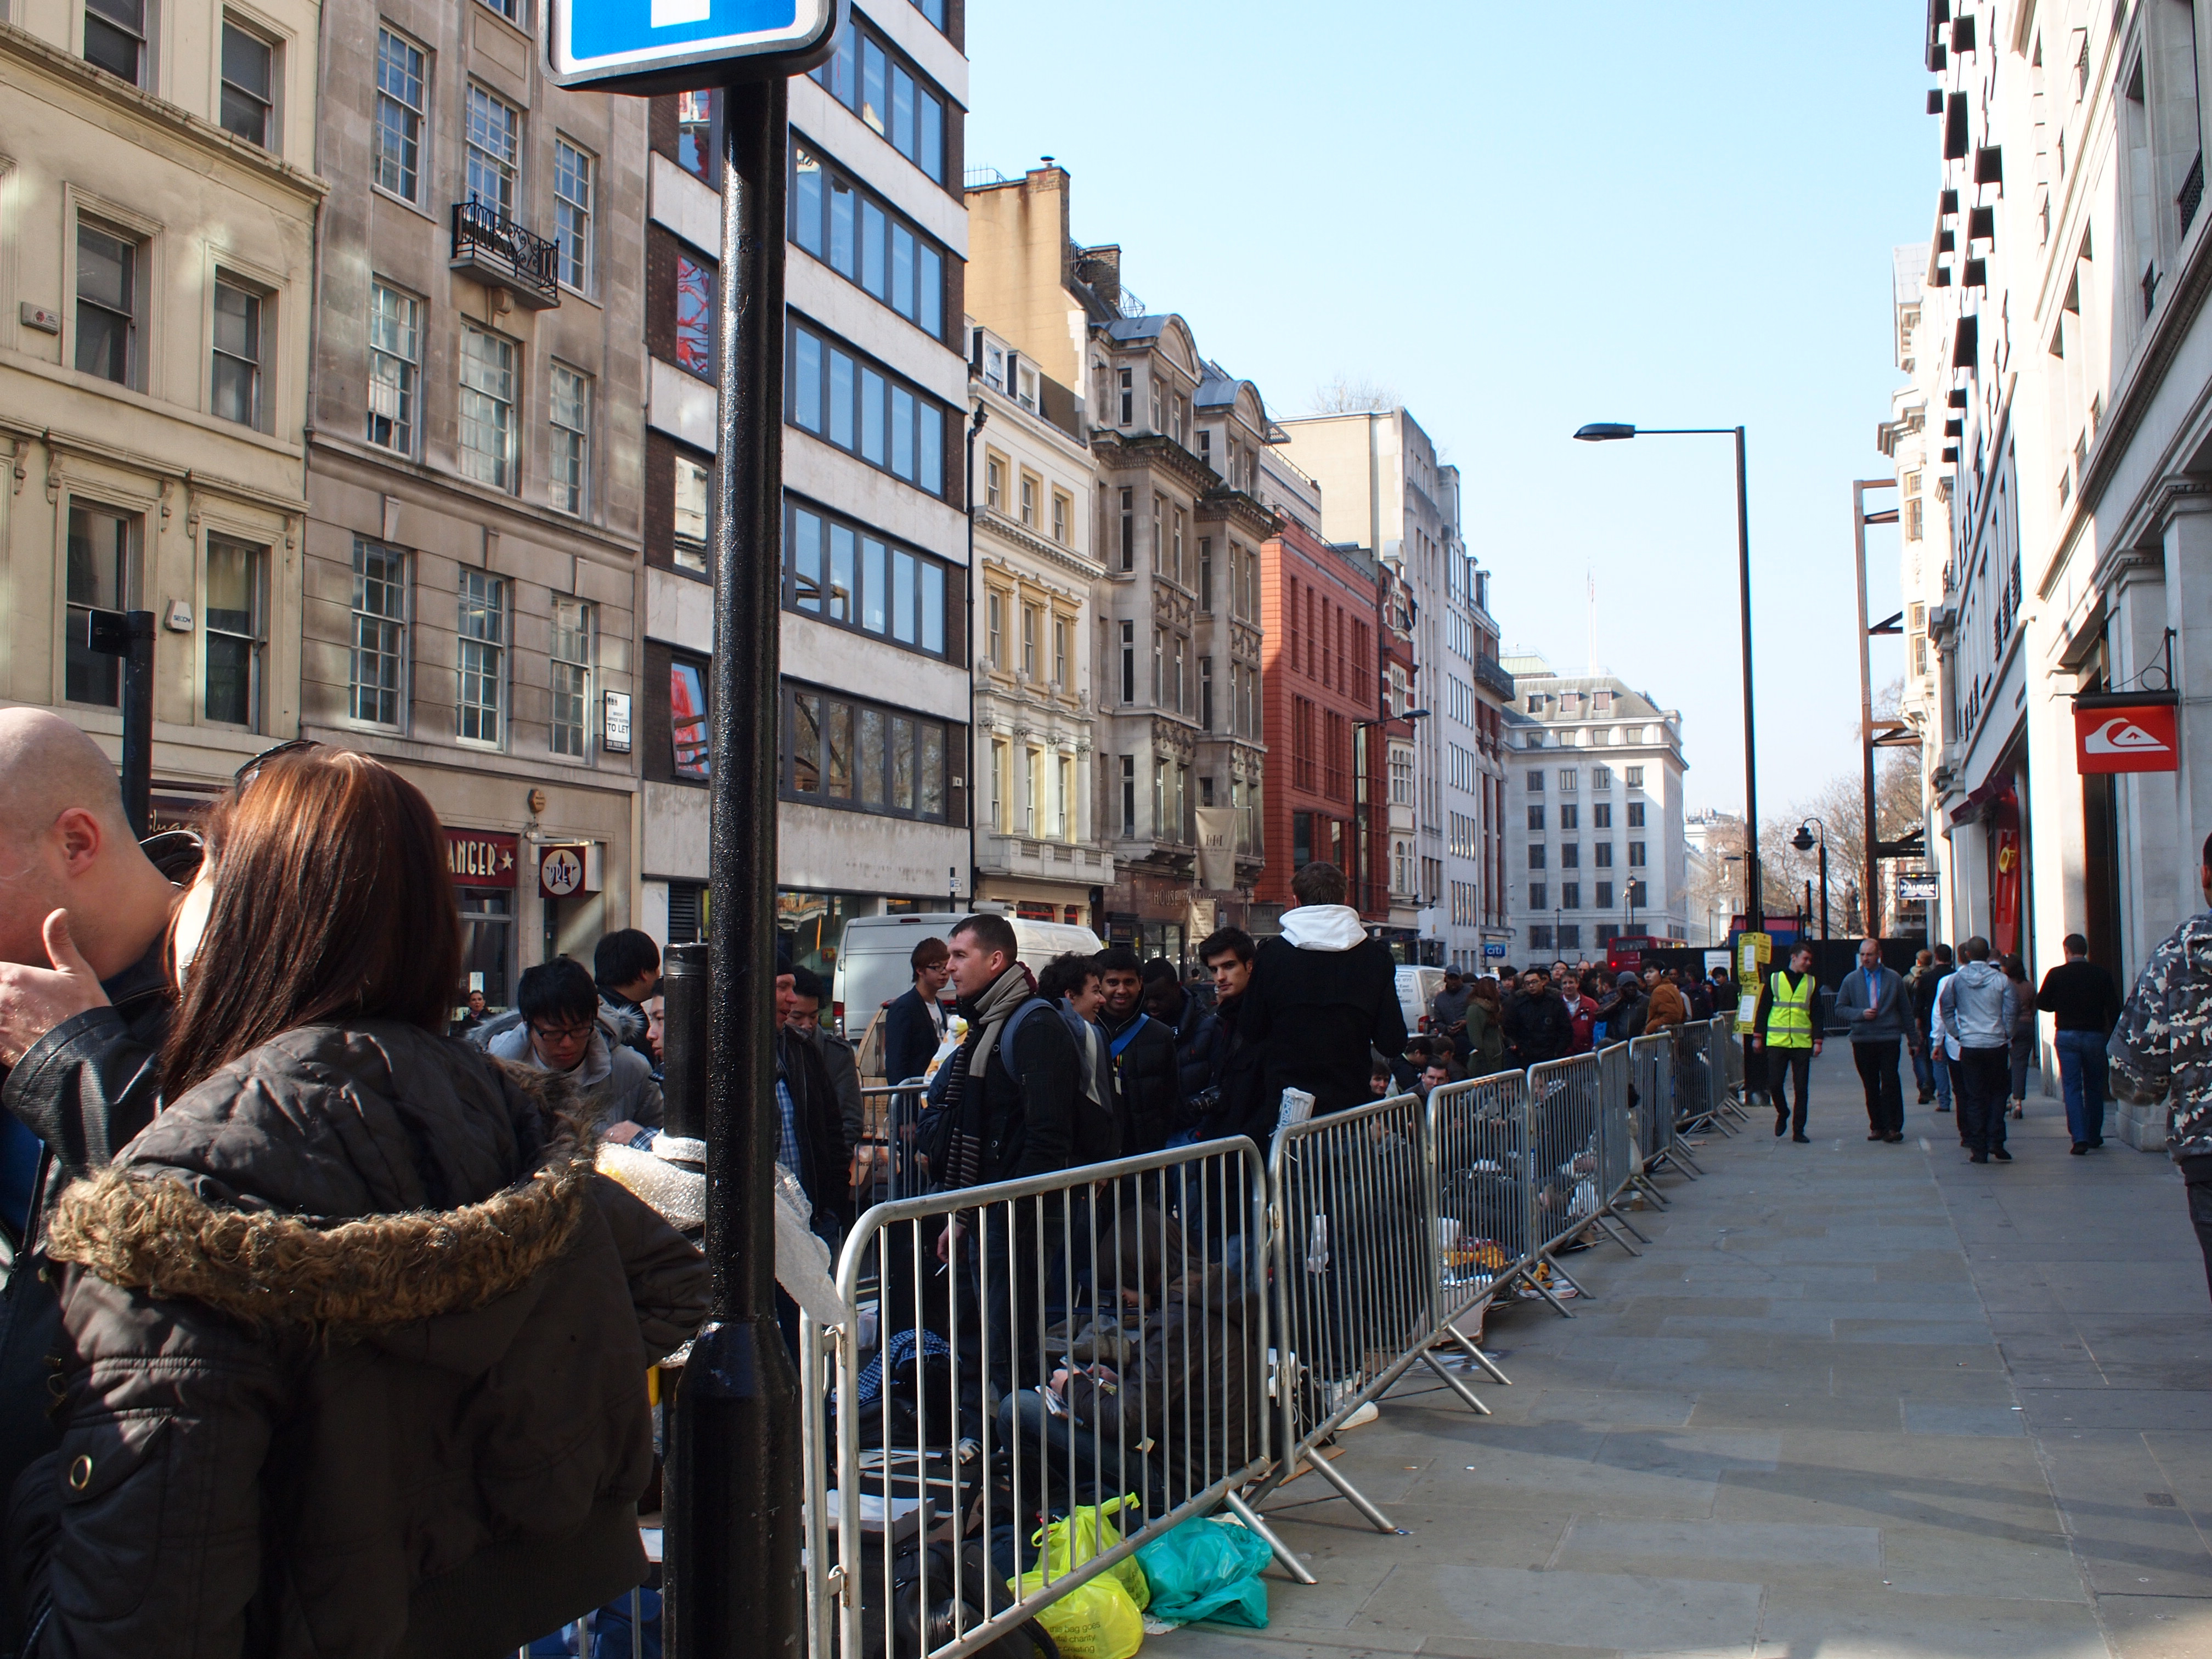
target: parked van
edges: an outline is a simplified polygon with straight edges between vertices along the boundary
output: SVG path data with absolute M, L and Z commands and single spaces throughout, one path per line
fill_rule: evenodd
M 1443 987 L 1443 969 L 1438 967 L 1401 965 L 1396 969 L 1396 988 L 1408 1035 L 1419 1034 L 1432 1005 L 1434 998 Z
M 854 917 L 845 923 L 832 981 L 833 1018 L 838 1030 L 857 1044 L 861 1042 L 883 1008 L 912 987 L 911 954 L 923 937 L 946 938 L 967 913 L 946 912 Z M 1097 936 L 1088 927 L 1007 917 L 1018 941 L 1018 960 L 1035 974 L 1056 956 L 1069 952 L 1093 955 L 1103 948 Z M 869 1070 L 864 1053 L 862 1070 Z

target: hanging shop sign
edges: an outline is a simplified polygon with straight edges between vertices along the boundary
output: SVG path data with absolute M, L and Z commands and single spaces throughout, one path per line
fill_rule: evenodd
M 2078 771 L 2083 775 L 2177 771 L 2179 767 L 2178 706 L 2169 693 L 2165 697 L 2107 695 L 2077 696 L 2075 711 Z
M 542 896 L 556 899 L 597 892 L 601 888 L 599 848 L 597 843 L 548 846 L 540 854 L 538 869 Z
M 446 831 L 449 871 L 457 886 L 512 887 L 516 884 L 517 836 L 510 833 L 474 831 L 448 827 Z
M 1901 904 L 1915 904 L 1937 902 L 1939 896 L 1938 878 L 1931 872 L 1899 872 L 1896 882 L 1898 902 Z

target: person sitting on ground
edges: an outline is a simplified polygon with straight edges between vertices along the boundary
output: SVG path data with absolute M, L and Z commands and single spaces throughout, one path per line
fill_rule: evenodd
M 518 1023 L 492 1037 L 485 1047 L 493 1058 L 565 1076 L 589 1118 L 605 1139 L 631 1145 L 663 1127 L 664 1108 L 659 1089 L 652 1080 L 650 1062 L 626 1046 L 612 1043 L 599 1018 L 599 997 L 590 974 L 570 958 L 562 957 L 524 969 L 517 986 Z
M 1424 1102 L 1427 1101 L 1435 1089 L 1447 1085 L 1455 1080 L 1449 1062 L 1439 1056 L 1431 1058 L 1424 1067 L 1416 1083 L 1414 1091 Z
M 1370 1071 L 1369 1097 L 1372 1099 L 1386 1098 L 1395 1092 L 1395 1080 L 1392 1063 L 1379 1054 L 1371 1054 Z
M 1126 1156 L 1160 1150 L 1187 1127 L 1181 1066 L 1171 1026 L 1146 1014 L 1140 1005 L 1143 989 L 1142 966 L 1132 948 L 1115 945 L 1101 952 L 1097 959 L 1103 1000 L 1099 1022 L 1108 1038 L 1123 1115 Z
M 949 1030 L 949 1017 L 940 999 L 947 984 L 949 949 L 944 939 L 930 936 L 918 940 L 909 957 L 913 981 L 909 989 L 888 1005 L 883 1016 L 885 1079 L 893 1084 L 923 1077 Z
M 1563 1000 L 1544 972 L 1532 967 L 1522 975 L 1521 995 L 1505 1016 L 1505 1038 L 1514 1066 L 1518 1069 L 1567 1056 L 1571 1051 L 1573 1034 L 1571 1018 Z
M 48 1382 L 66 1345 L 52 1273 L 41 1252 L 46 1218 L 70 1182 L 100 1168 L 153 1118 L 159 1095 L 159 1050 L 172 1014 L 174 988 L 162 961 L 170 916 L 200 859 L 198 837 L 174 832 L 138 842 L 125 817 L 115 766 L 82 730 L 44 709 L 0 709 L 0 1067 L 6 1067 L 0 1120 L 0 1256 L 12 1259 L 12 1271 L 0 1270 L 0 1506 L 21 1469 L 58 1443 Z M 0 1642 L 16 1630 L 8 1573 L 0 1571 Z
M 60 1383 L 61 1443 L 16 1486 L 9 1563 L 27 1584 L 35 1654 L 501 1653 L 624 1593 L 646 1576 L 635 1508 L 653 1468 L 646 1369 L 691 1336 L 708 1308 L 704 1261 L 647 1206 L 592 1171 L 593 1140 L 564 1072 L 501 1064 L 444 1034 L 461 967 L 460 927 L 441 828 L 419 790 L 368 756 L 324 748 L 268 760 L 212 810 L 204 866 L 179 907 L 172 942 L 181 999 L 161 1059 L 165 1109 L 102 1172 L 70 1188 L 53 1211 L 48 1237 L 72 1342 Z
M 1290 884 L 1297 905 L 1282 914 L 1280 936 L 1261 944 L 1239 1021 L 1243 1036 L 1262 1049 L 1262 1088 L 1267 1098 L 1279 1103 L 1284 1088 L 1296 1087 L 1314 1096 L 1316 1116 L 1343 1109 L 1366 1098 L 1364 1054 L 1372 1048 L 1391 1055 L 1403 1051 L 1407 1034 L 1396 988 L 1396 963 L 1387 945 L 1369 937 L 1357 911 L 1347 906 L 1344 872 L 1331 862 L 1313 861 L 1297 870 Z
M 1410 1036 L 1407 1040 L 1403 1052 L 1393 1063 L 1391 1067 L 1394 1086 L 1397 1091 L 1409 1092 L 1416 1089 L 1421 1072 L 1430 1061 L 1433 1050 L 1431 1041 L 1425 1036 Z
M 600 1016 L 619 1041 L 652 1065 L 654 1060 L 646 1033 L 647 1022 L 642 1005 L 659 982 L 661 962 L 659 948 L 651 936 L 636 928 L 625 928 L 602 936 L 594 951 L 593 975 L 599 994 Z

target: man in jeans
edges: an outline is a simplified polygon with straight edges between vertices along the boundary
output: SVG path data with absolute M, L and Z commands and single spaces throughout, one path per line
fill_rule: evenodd
M 1943 980 L 1936 1001 L 1946 1029 L 1959 1044 L 1960 1053 L 1954 1066 L 1960 1127 L 1974 1164 L 2013 1161 L 2005 1146 L 2006 1107 L 2009 1096 L 2011 1032 L 2017 1015 L 2016 997 L 2008 976 L 1990 963 L 1989 942 L 1977 934 L 1959 947 L 1960 968 Z
M 1904 1112 L 1899 1071 L 1899 1047 L 1906 1034 L 1909 1014 L 1906 989 L 1900 975 L 1881 963 L 1880 940 L 1869 937 L 1859 946 L 1857 966 L 1841 981 L 1833 1012 L 1849 1028 L 1853 1059 L 1863 1084 L 1869 1123 L 1869 1140 L 1901 1144 Z
M 2130 995 L 2107 1048 L 2114 1092 L 2119 1097 L 2142 1103 L 2169 1098 L 2168 1151 L 2184 1174 L 2191 1220 L 2207 1261 L 2208 1283 L 2212 1283 L 2212 908 L 2185 920 L 2151 955 Z M 2212 906 L 2212 838 L 2208 838 L 2200 858 L 2200 887 Z
M 2106 1103 L 2106 1042 L 2121 1010 L 2118 995 L 2109 973 L 2087 960 L 2087 942 L 2082 935 L 2074 933 L 2063 940 L 2067 961 L 2049 971 L 2035 999 L 2038 1010 L 2055 1014 L 2055 1041 L 2074 1156 L 2102 1146 Z

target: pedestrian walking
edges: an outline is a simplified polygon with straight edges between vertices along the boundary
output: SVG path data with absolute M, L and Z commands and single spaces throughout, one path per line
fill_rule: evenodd
M 647 1035 L 647 1019 L 642 1005 L 659 982 L 661 961 L 659 948 L 649 934 L 633 927 L 609 933 L 599 939 L 594 950 L 592 974 L 599 994 L 601 1018 L 618 1040 L 653 1066 L 653 1058 Z
M 2109 972 L 2088 960 L 2088 942 L 2081 933 L 2070 933 L 2063 940 L 2066 961 L 2048 971 L 2034 1000 L 2038 1010 L 2054 1014 L 2054 1040 L 2074 1156 L 2102 1147 L 2106 1092 L 2106 1044 L 2121 1011 L 2120 999 Z
M 1516 1070 L 1566 1056 L 1572 1051 L 1573 1027 L 1565 1001 L 1544 971 L 1532 967 L 1522 977 L 1522 993 L 1504 1018 L 1507 1048 Z
M 1904 978 L 1881 963 L 1880 940 L 1869 937 L 1859 946 L 1857 964 L 1843 980 L 1837 993 L 1834 1017 L 1848 1027 L 1854 1063 L 1863 1085 L 1869 1124 L 1869 1140 L 1901 1144 L 1904 1114 L 1899 1054 L 1910 1025 L 1909 1001 Z
M 1261 943 L 1240 1018 L 1242 1033 L 1262 1048 L 1262 1088 L 1268 1102 L 1279 1104 L 1283 1089 L 1293 1086 L 1314 1096 L 1316 1115 L 1355 1106 L 1367 1097 L 1367 1055 L 1371 1050 L 1394 1056 L 1406 1046 L 1404 1016 L 1396 993 L 1396 964 L 1387 945 L 1369 938 L 1357 912 L 1344 903 L 1348 887 L 1337 866 L 1318 860 L 1298 868 L 1291 879 L 1297 906 L 1282 913 L 1280 937 Z
M 54 1270 L 43 1252 L 46 1222 L 66 1187 L 101 1167 L 153 1118 L 160 1093 L 159 1051 L 171 1020 L 175 988 L 162 962 L 171 915 L 200 859 L 198 836 L 173 833 L 138 842 L 125 817 L 114 765 L 79 727 L 41 709 L 0 709 L 0 839 L 11 868 L 0 890 L 0 1244 L 11 1266 L 0 1274 L 0 1505 L 24 1468 L 59 1443 L 48 1387 L 65 1346 Z M 0 1644 L 20 1627 L 9 1572 L 0 1571 Z
M 1821 1052 L 1823 1039 L 1817 1025 L 1817 982 L 1813 969 L 1814 951 L 1802 943 L 1790 951 L 1789 968 L 1771 973 L 1759 999 L 1753 1045 L 1765 1053 L 1768 1079 L 1776 1113 L 1774 1133 L 1778 1138 L 1789 1128 L 1794 1142 L 1807 1143 L 1810 1061 Z M 1785 1103 L 1785 1093 L 1794 1090 L 1794 1112 Z
M 613 1040 L 599 1017 L 599 994 L 591 975 L 571 958 L 561 957 L 524 969 L 517 986 L 518 1022 L 491 1036 L 484 1048 L 495 1059 L 563 1075 L 573 1087 L 577 1100 L 603 1138 L 628 1144 L 663 1126 L 664 1107 L 659 1089 L 652 1080 L 650 1060 Z
M 2007 956 L 2001 965 L 2014 996 L 2008 1055 L 2011 1118 L 2016 1121 L 2023 1119 L 2027 1089 L 2026 1079 L 2032 1062 L 2037 1020 L 2033 990 L 2021 957 L 2015 954 Z
M 1956 969 L 1951 945 L 1940 943 L 1933 947 L 1931 963 L 1915 981 L 1914 1003 L 1917 1042 L 1916 1058 L 1926 1066 L 1918 1103 L 1934 1103 L 1938 1114 L 1950 1113 L 1953 1109 L 1953 1074 L 1947 1043 L 1935 1034 L 1936 1001 L 1943 981 Z
M 2212 1285 L 2212 908 L 2184 921 L 2149 956 L 2126 1001 L 2107 1048 L 2113 1094 L 2142 1105 L 2168 1100 L 2167 1150 L 2184 1176 L 2190 1216 L 2205 1259 L 2209 1286 Z M 2199 884 L 2209 907 L 2212 907 L 2212 837 L 2208 837 L 2200 854 Z
M 885 1079 L 894 1084 L 923 1077 L 948 1031 L 948 1018 L 941 1000 L 948 978 L 948 946 L 944 939 L 932 935 L 918 940 L 909 957 L 913 980 L 909 990 L 890 1002 L 884 1013 Z
M 104 1171 L 74 1186 L 56 1207 L 48 1239 L 72 1340 L 61 1383 L 61 1443 L 16 1486 L 11 1567 L 28 1585 L 35 1654 L 508 1653 L 642 1582 L 636 1508 L 653 1468 L 646 1370 L 693 1334 L 707 1307 L 701 1255 L 640 1200 L 596 1175 L 565 1073 L 505 1066 L 445 1035 L 463 957 L 443 830 L 417 789 L 369 757 L 325 748 L 271 760 L 216 805 L 207 822 L 208 860 L 179 907 L 172 941 L 181 998 L 163 1056 L 164 1110 Z
M 1182 1069 L 1171 1027 L 1144 1012 L 1142 967 L 1134 951 L 1127 945 L 1114 945 L 1101 952 L 1098 958 L 1103 1000 L 1098 1019 L 1109 1040 L 1125 1123 L 1124 1156 L 1161 1150 L 1186 1127 Z
M 2013 1161 L 2006 1145 L 2006 1111 L 2011 1041 L 2016 1018 L 2016 997 L 2011 983 L 1990 961 L 1988 941 L 1977 934 L 1960 945 L 1958 969 L 1944 978 L 1936 1001 L 1947 1031 L 1960 1050 L 1954 1067 L 1961 1136 L 1975 1164 Z

